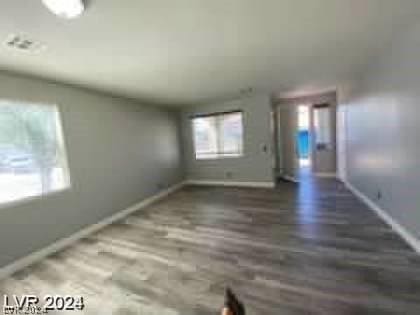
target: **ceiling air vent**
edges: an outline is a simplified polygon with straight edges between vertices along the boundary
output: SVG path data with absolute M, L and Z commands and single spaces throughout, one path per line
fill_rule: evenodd
M 5 44 L 10 48 L 11 48 L 22 51 L 33 52 L 38 52 L 44 48 L 43 44 L 39 42 L 22 35 L 10 34 L 5 42 Z

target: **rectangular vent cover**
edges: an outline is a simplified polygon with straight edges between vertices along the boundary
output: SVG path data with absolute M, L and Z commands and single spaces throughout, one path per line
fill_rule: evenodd
M 44 48 L 43 44 L 39 42 L 22 35 L 10 34 L 5 42 L 5 43 L 7 47 L 23 51 L 34 52 L 38 52 Z

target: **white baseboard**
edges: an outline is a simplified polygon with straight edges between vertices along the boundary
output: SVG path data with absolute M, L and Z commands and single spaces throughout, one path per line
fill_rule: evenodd
M 370 208 L 398 234 L 405 240 L 408 245 L 413 248 L 416 252 L 420 254 L 420 240 L 418 239 L 410 232 L 387 213 L 386 211 L 381 208 L 373 201 L 365 195 L 355 187 L 347 181 L 342 181 L 350 191 Z
M 145 199 L 111 216 L 106 218 L 95 224 L 89 226 L 79 231 L 68 237 L 59 240 L 48 246 L 30 254 L 0 269 L 0 279 L 2 279 L 41 260 L 50 255 L 67 247 L 97 231 L 131 214 L 134 212 L 146 207 L 151 204 L 161 199 L 178 190 L 184 186 L 186 182 L 182 182 L 162 191 L 155 195 Z
M 272 182 L 247 182 L 227 181 L 223 181 L 201 180 L 187 180 L 186 183 L 188 185 L 193 185 L 214 186 L 221 186 L 238 187 L 242 187 L 261 188 L 274 188 L 276 183 Z
M 319 173 L 315 173 L 313 174 L 317 177 L 324 178 L 337 178 L 337 174 L 335 173 L 326 173 L 320 172 Z

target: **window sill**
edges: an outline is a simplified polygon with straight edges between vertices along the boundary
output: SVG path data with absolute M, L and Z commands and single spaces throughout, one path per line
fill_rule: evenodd
M 22 197 L 22 198 L 10 201 L 0 202 L 0 209 L 11 208 L 26 204 L 35 201 L 48 198 L 49 197 L 63 193 L 68 192 L 72 190 L 72 186 L 68 186 L 70 187 L 67 187 L 48 192 L 41 195 L 30 196 L 26 197 Z
M 201 157 L 199 158 L 195 157 L 195 161 L 211 161 L 216 160 L 233 159 L 241 158 L 245 155 L 241 154 L 240 154 L 238 155 L 221 156 L 207 157 Z

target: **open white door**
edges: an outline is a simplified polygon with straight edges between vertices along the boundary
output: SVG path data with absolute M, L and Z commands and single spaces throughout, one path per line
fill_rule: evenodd
M 280 175 L 281 176 L 287 179 L 297 181 L 298 179 L 299 166 L 296 139 L 296 135 L 298 128 L 298 117 L 297 106 L 291 105 L 278 105 L 279 117 L 279 134 L 281 158 Z

